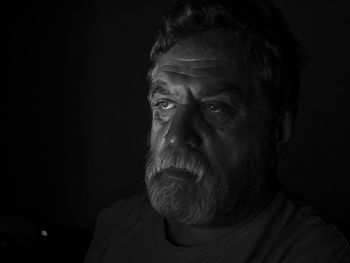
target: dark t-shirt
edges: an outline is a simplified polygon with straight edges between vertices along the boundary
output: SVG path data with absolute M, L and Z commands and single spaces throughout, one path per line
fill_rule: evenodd
M 312 214 L 310 208 L 305 206 L 299 207 L 284 194 L 280 194 L 254 219 L 239 229 L 216 241 L 203 245 L 188 247 L 177 246 L 168 241 L 165 234 L 164 220 L 151 206 L 145 193 L 132 198 L 119 201 L 109 208 L 102 211 L 98 218 L 93 240 L 86 257 L 86 263 L 104 262 L 102 263 L 129 262 L 155 263 L 160 262 L 170 263 L 175 262 L 187 263 L 202 262 L 221 262 L 242 263 L 248 262 L 319 263 L 350 263 L 350 249 L 344 237 L 332 226 L 324 222 L 317 216 Z

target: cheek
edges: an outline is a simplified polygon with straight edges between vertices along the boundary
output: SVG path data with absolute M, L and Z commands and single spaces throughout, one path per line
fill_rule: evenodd
M 152 125 L 150 137 L 150 145 L 153 152 L 159 152 L 162 147 L 163 147 L 164 143 L 165 140 L 164 140 L 166 132 L 166 125 L 165 125 L 153 120 Z
M 212 139 L 210 144 L 211 144 L 208 148 L 208 153 L 211 159 L 215 161 L 218 164 L 227 168 L 233 168 L 231 167 L 239 165 L 247 159 L 251 149 L 251 137 L 250 132 L 242 127 L 239 129 L 236 127 L 222 133 L 218 133 L 213 141 Z
M 247 159 L 250 152 L 250 145 L 249 141 L 244 137 L 236 136 L 231 138 L 225 145 L 226 146 L 225 151 L 226 149 L 227 162 L 231 165 L 238 165 L 245 161 Z

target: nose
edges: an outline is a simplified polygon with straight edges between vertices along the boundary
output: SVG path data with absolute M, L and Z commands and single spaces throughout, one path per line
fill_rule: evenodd
M 194 121 L 194 112 L 187 110 L 178 111 L 171 121 L 170 126 L 165 136 L 165 141 L 167 145 L 175 148 L 188 147 L 192 149 L 198 148 L 200 144 L 200 138 L 195 128 Z

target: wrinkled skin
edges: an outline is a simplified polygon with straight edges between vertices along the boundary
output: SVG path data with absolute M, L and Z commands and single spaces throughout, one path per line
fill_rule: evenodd
M 218 227 L 243 220 L 260 207 L 268 190 L 267 179 L 270 175 L 273 166 L 275 135 L 261 88 L 255 79 L 245 56 L 244 48 L 229 42 L 223 32 L 212 32 L 208 31 L 178 43 L 159 59 L 151 75 L 152 84 L 150 89 L 149 96 L 153 117 L 150 141 L 150 151 L 146 174 L 146 184 L 152 205 L 163 216 L 188 225 L 205 228 Z

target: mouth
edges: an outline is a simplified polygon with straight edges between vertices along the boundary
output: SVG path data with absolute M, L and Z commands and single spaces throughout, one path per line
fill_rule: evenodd
M 180 180 L 191 181 L 195 181 L 197 177 L 196 175 L 191 172 L 188 171 L 188 170 L 172 167 L 166 168 L 168 169 L 163 170 L 162 174 L 171 178 Z

